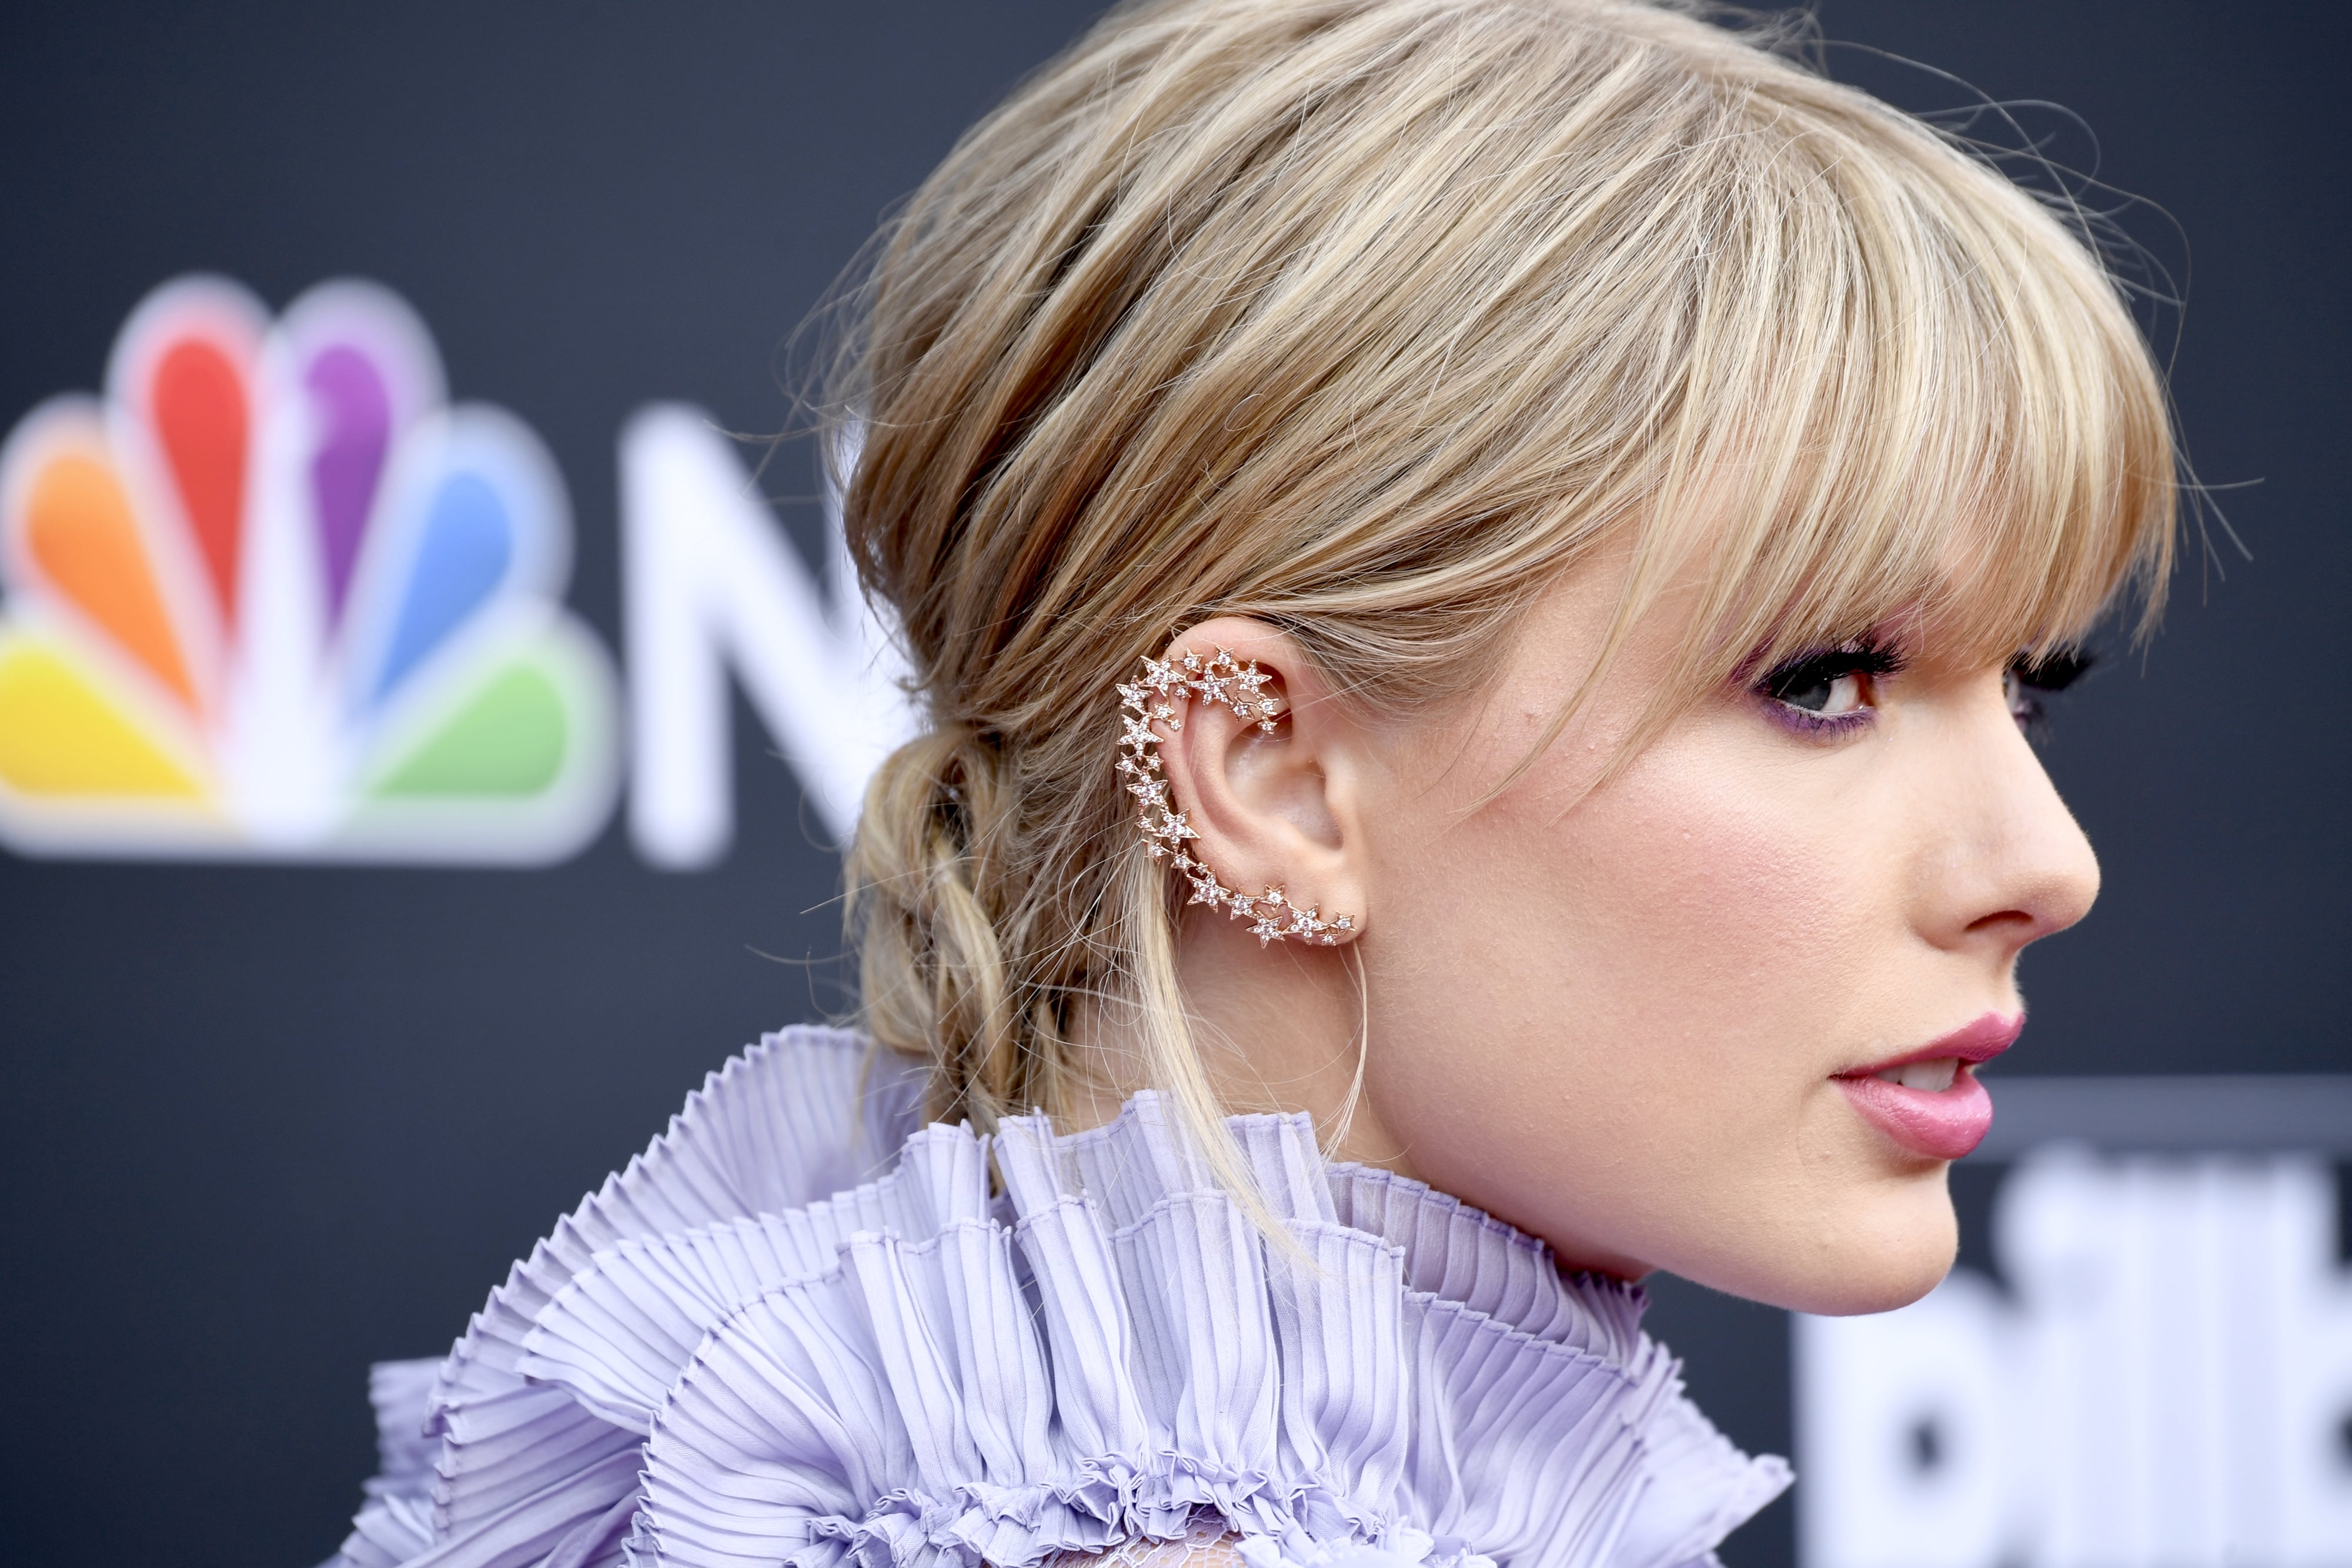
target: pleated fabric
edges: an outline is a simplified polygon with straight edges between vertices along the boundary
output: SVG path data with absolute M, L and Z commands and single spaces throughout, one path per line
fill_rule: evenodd
M 919 1081 L 845 1032 L 805 1028 L 770 1037 L 710 1079 L 650 1150 L 584 1202 L 509 1276 L 443 1364 L 386 1363 L 373 1382 L 385 1462 L 337 1563 L 488 1568 L 1034 1568 L 1057 1552 L 1101 1552 L 1222 1527 L 1252 1568 L 1674 1568 L 1696 1562 L 1789 1483 L 1783 1461 L 1742 1456 L 1684 1397 L 1677 1364 L 1642 1331 L 1639 1287 L 1560 1272 L 1543 1244 L 1414 1181 L 1321 1160 L 1305 1117 L 1234 1117 L 1229 1130 L 1286 1238 L 1270 1241 L 1225 1192 L 1156 1095 L 1138 1095 L 1108 1126 L 1060 1137 L 1039 1117 L 1005 1122 L 993 1139 L 917 1121 Z

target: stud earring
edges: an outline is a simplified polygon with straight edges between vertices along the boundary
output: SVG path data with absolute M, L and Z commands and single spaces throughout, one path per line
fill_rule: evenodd
M 1246 895 L 1229 891 L 1187 845 L 1200 835 L 1173 806 L 1158 752 L 1160 737 L 1153 727 L 1164 726 L 1171 734 L 1181 732 L 1185 711 L 1194 695 L 1229 708 L 1234 716 L 1271 735 L 1288 709 L 1264 691 L 1271 680 L 1252 659 L 1245 666 L 1222 646 L 1206 661 L 1189 649 L 1167 662 L 1145 657 L 1141 679 L 1117 686 L 1122 704 L 1119 773 L 1127 779 L 1126 790 L 1139 800 L 1138 824 L 1150 857 L 1168 860 L 1190 885 L 1189 904 L 1223 909 L 1230 918 L 1247 919 L 1262 945 L 1295 937 L 1311 945 L 1335 946 L 1358 929 L 1353 915 L 1337 914 L 1326 921 L 1317 905 L 1299 905 L 1279 886 L 1268 885 L 1261 895 Z

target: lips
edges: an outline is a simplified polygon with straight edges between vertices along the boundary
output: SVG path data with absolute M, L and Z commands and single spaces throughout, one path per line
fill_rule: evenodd
M 1912 1051 L 1836 1075 L 1833 1079 L 1863 1117 L 1907 1151 L 1930 1159 L 1956 1160 L 1975 1149 L 1990 1129 L 1993 1110 L 1991 1098 L 1970 1068 L 2006 1051 L 2023 1029 L 2023 1016 L 1987 1013 L 1965 1027 Z

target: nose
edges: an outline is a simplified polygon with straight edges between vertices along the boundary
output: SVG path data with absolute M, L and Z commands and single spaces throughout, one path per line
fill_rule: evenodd
M 2082 920 L 2097 896 L 2101 873 L 2091 845 L 2011 713 L 1995 682 L 1989 701 L 1979 685 L 1952 725 L 1937 727 L 1954 752 L 1938 769 L 1948 785 L 1930 793 L 1941 821 L 1930 834 L 1939 852 L 1929 856 L 1937 868 L 1921 910 L 1931 940 L 1948 947 L 1990 947 L 2006 956 Z

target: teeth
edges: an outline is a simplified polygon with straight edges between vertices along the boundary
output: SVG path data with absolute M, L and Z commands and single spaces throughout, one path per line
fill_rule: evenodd
M 1918 1061 L 1883 1071 L 1874 1076 L 1905 1087 L 1938 1093 L 1949 1089 L 1955 1081 L 1959 1063 L 1958 1059 L 1955 1057 Z

